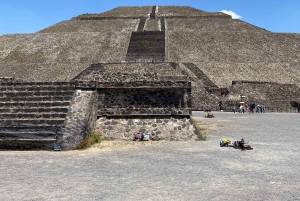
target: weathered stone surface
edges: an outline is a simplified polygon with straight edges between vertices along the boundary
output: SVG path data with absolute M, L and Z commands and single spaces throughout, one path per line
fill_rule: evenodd
M 76 90 L 73 98 L 74 104 L 70 106 L 69 110 L 71 115 L 67 115 L 66 120 L 66 124 L 62 130 L 62 137 L 61 141 L 62 149 L 67 150 L 74 149 L 78 147 L 81 143 L 83 139 L 89 137 L 90 133 L 94 130 L 96 120 L 96 116 L 98 104 L 98 100 L 97 93 L 90 91 L 86 91 Z
M 183 122 L 183 118 L 177 117 L 165 117 L 171 120 L 167 123 L 163 123 L 165 119 L 160 119 L 160 117 L 153 117 L 137 116 L 137 117 L 113 119 L 109 119 L 105 117 L 100 117 L 97 121 L 96 126 L 96 130 L 100 136 L 105 137 L 110 137 L 106 134 L 109 130 L 110 135 L 113 140 L 132 140 L 135 134 L 139 132 L 150 134 L 154 140 L 162 139 L 163 140 L 188 140 L 196 138 L 196 131 L 194 127 L 189 123 L 183 124 L 186 126 L 179 126 L 173 125 L 173 120 L 176 120 L 179 124 L 179 122 Z M 113 129 L 103 128 L 104 122 L 110 122 L 113 121 L 119 123 L 115 126 L 111 128 Z M 125 132 L 119 132 L 118 125 L 128 124 L 128 122 L 132 122 L 130 128 L 126 128 Z M 140 120 L 141 118 L 144 122 L 148 122 L 148 125 L 141 125 L 137 123 L 140 123 L 134 120 Z
M 226 98 L 223 99 L 222 109 L 228 111 L 232 111 L 232 106 L 234 105 L 238 106 L 240 101 L 246 102 L 244 104 L 249 104 L 251 102 L 257 105 L 264 106 L 266 112 L 298 112 L 297 107 L 293 107 L 291 103 L 293 101 L 300 102 L 300 89 L 297 85 L 289 84 L 281 84 L 274 82 L 244 81 L 233 81 L 233 83 Z

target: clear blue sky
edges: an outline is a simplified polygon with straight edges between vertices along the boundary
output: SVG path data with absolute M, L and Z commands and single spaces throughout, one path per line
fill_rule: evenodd
M 231 11 L 241 17 L 240 19 L 246 22 L 273 32 L 281 32 L 300 33 L 300 0 L 184 0 L 158 0 L 147 1 L 127 0 L 42 0 L 0 0 L 0 35 L 4 34 L 21 33 L 33 33 L 59 22 L 63 20 L 68 20 L 75 16 L 86 13 L 101 13 L 119 6 L 132 6 L 177 5 L 190 6 L 202 10 L 210 12 L 218 12 L 224 10 Z

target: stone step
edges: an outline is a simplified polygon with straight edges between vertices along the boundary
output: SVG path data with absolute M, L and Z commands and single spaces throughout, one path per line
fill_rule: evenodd
M 151 14 L 154 14 L 155 16 L 156 10 L 156 6 L 153 6 L 152 9 Z
M 70 105 L 70 101 L 54 101 L 56 102 L 50 101 L 40 101 L 38 102 L 0 102 L 0 108 L 23 108 L 40 107 L 66 107 Z
M 156 58 L 150 57 L 151 58 L 147 57 L 142 57 L 137 59 L 136 57 L 127 57 L 125 61 L 130 63 L 131 62 L 138 62 L 136 61 L 143 62 L 163 62 L 164 60 L 164 58 L 162 57 L 154 57 Z
M 67 113 L 0 113 L 0 119 L 37 119 L 42 118 L 46 119 L 53 118 L 66 118 Z
M 0 97 L 11 97 L 34 96 L 73 96 L 73 95 L 75 91 L 74 90 L 72 91 L 1 91 L 0 93 Z
M 208 87 L 214 88 L 218 88 L 218 86 L 213 83 L 201 69 L 194 64 L 192 63 L 182 63 L 191 71 L 201 80 L 203 80 L 203 83 Z
M 25 125 L 0 125 L 0 131 L 15 132 L 26 132 L 30 131 L 32 132 L 49 131 L 54 131 L 55 129 L 55 125 L 36 124 L 35 124 L 29 124 Z M 58 126 L 60 126 L 59 124 Z
M 150 58 L 155 59 L 164 59 L 164 56 L 162 55 L 146 54 L 147 53 L 143 54 L 135 55 L 128 54 L 128 57 L 127 55 L 126 60 L 131 59 L 152 59 Z
M 160 41 L 164 40 L 164 34 L 162 34 L 163 32 L 162 33 L 153 35 L 149 34 L 150 35 L 144 35 L 140 34 L 140 35 L 133 36 L 131 41 L 132 43 L 136 42 L 145 41 Z
M 143 31 L 145 26 L 146 20 L 146 18 L 141 18 L 138 26 L 137 31 Z
M 161 31 L 144 31 L 142 32 L 132 32 L 132 36 L 136 37 L 143 36 L 161 36 L 162 32 L 161 34 Z
M 0 129 L 0 139 L 40 139 L 44 140 L 49 139 L 56 139 L 56 132 L 54 131 L 48 130 L 42 131 L 44 130 L 38 131 L 1 131 Z
M 156 60 L 157 57 L 160 60 L 164 60 L 165 56 L 165 32 L 157 31 L 146 31 L 142 32 L 133 32 L 130 41 L 127 51 L 126 57 L 125 59 L 126 61 L 142 59 L 149 59 Z
M 54 139 L 0 139 L 0 149 L 8 150 L 12 149 L 10 150 L 53 150 L 55 141 L 57 141 Z
M 147 57 L 142 57 L 137 59 L 136 57 L 127 57 L 125 61 L 129 63 L 132 62 L 162 62 L 164 61 L 164 57 L 154 57 L 156 58 L 150 57 L 151 58 Z
M 30 102 L 45 101 L 49 101 L 53 102 L 58 101 L 69 101 L 71 100 L 73 96 L 18 96 L 12 97 L 11 94 L 7 97 L 3 97 L 0 93 L 0 102 Z M 4 96 L 7 94 L 3 94 Z
M 150 54 L 156 54 L 160 53 L 158 54 L 164 53 L 165 49 L 164 47 L 155 46 L 151 47 L 146 47 L 139 46 L 135 47 L 131 47 L 127 49 L 130 51 L 127 55 L 129 54 L 131 55 L 135 55 L 139 56 L 138 55 L 147 53 Z M 149 51 L 151 52 L 148 52 Z
M 99 71 L 105 66 L 101 63 L 95 63 L 97 64 L 92 64 L 80 73 L 74 77 L 72 78 L 72 82 L 75 82 L 76 80 L 80 80 L 84 79 L 84 77 L 91 74 L 96 71 Z
M 72 86 L 75 84 L 71 82 L 1 82 L 0 86 L 23 86 L 21 85 L 26 86 L 51 86 L 49 85 L 58 86 Z
M 74 92 L 74 86 L 64 86 L 46 85 L 12 85 L 13 86 L 2 85 L 2 82 L 0 86 L 0 91 L 71 91 L 73 90 Z
M 67 113 L 68 111 L 68 107 L 50 107 L 46 108 L 42 107 L 41 108 L 33 107 L 31 108 L 0 108 L 0 113 L 21 113 L 19 112 L 26 113 Z
M 53 125 L 58 124 L 56 125 L 63 124 L 65 120 L 65 118 L 51 118 L 53 119 L 47 118 L 49 119 L 42 118 L 36 119 L 38 118 L 33 118 L 31 119 L 0 119 L 0 125 L 24 125 L 29 124 L 27 125 L 38 124 Z
M 165 19 L 163 18 L 160 19 L 161 25 L 161 31 L 165 31 Z

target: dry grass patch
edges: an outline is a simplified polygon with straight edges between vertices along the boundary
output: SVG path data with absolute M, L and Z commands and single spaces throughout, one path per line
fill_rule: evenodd
M 207 135 L 214 131 L 215 131 L 220 129 L 225 126 L 215 123 L 204 123 L 203 121 L 192 118 L 193 124 L 195 127 L 198 133 L 198 137 L 197 140 L 202 141 L 207 139 Z

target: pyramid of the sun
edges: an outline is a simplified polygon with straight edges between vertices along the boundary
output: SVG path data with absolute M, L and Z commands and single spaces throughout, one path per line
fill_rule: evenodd
M 68 82 L 79 75 L 92 64 L 105 63 L 105 71 L 118 73 L 122 72 L 133 73 L 135 63 L 150 63 L 159 64 L 156 68 L 144 69 L 138 73 L 146 72 L 155 74 L 158 80 L 187 80 L 192 82 L 193 109 L 202 109 L 208 107 L 215 108 L 228 106 L 239 100 L 242 93 L 248 97 L 248 101 L 263 102 L 278 108 L 283 100 L 287 98 L 283 104 L 286 108 L 290 101 L 299 101 L 300 69 L 300 34 L 282 33 L 274 33 L 242 21 L 220 12 L 207 12 L 186 6 L 145 6 L 143 7 L 121 7 L 99 14 L 84 14 L 55 24 L 36 33 L 4 35 L 0 36 L 0 77 L 12 77 L 31 82 L 49 82 L 53 81 Z M 164 63 L 173 62 L 173 72 L 167 67 L 159 67 Z M 234 82 L 239 84 L 232 87 L 232 81 L 244 80 L 248 82 Z M 259 93 L 258 88 L 263 88 L 263 96 Z M 276 89 L 285 88 L 285 92 Z M 255 83 L 261 87 L 254 87 Z
M 191 110 L 229 110 L 234 105 L 253 103 L 265 106 L 267 112 L 300 112 L 300 34 L 273 33 L 219 12 L 207 12 L 188 7 L 176 6 L 146 6 L 144 7 L 120 7 L 101 14 L 84 14 L 56 24 L 33 34 L 16 34 L 0 36 L 0 148 L 52 148 L 54 142 L 61 143 L 63 150 L 77 148 L 94 130 L 103 137 L 120 140 L 129 140 L 138 132 L 150 133 L 152 139 L 185 140 L 199 136 L 190 119 Z

